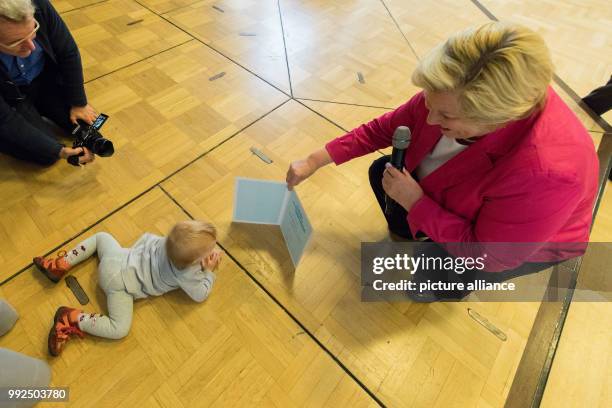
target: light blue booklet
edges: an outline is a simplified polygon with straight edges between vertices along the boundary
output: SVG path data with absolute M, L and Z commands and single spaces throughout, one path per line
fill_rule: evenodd
M 266 180 L 260 180 L 237 177 L 235 185 L 234 208 L 232 222 L 274 225 L 279 225 L 293 264 L 296 268 L 312 234 L 312 227 L 295 191 L 288 191 L 286 183 Z

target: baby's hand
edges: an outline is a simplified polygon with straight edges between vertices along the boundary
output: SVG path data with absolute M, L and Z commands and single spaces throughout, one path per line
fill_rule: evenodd
M 207 257 L 203 258 L 201 262 L 202 268 L 206 270 L 215 271 L 218 267 L 220 263 L 222 258 L 222 254 L 221 251 L 215 248 Z

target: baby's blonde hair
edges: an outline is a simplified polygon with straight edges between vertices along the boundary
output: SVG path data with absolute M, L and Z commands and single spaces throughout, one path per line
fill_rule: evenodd
M 166 249 L 169 259 L 177 268 L 182 269 L 197 262 L 213 250 L 216 243 L 217 231 L 213 224 L 207 222 L 196 220 L 179 221 L 170 231 L 167 237 L 166 244 Z
M 498 125 L 529 116 L 533 112 L 543 106 L 546 98 L 547 88 L 553 76 L 553 67 L 548 49 L 542 37 L 530 29 L 519 25 L 496 22 L 491 22 L 474 29 L 468 29 L 457 33 L 428 53 L 419 64 L 411 76 L 413 84 L 430 92 L 456 92 L 463 117 L 484 124 Z

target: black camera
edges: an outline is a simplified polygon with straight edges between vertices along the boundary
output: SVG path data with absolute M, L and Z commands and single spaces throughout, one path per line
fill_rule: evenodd
M 94 121 L 92 125 L 90 125 L 79 119 L 77 120 L 78 124 L 71 134 L 76 137 L 72 148 L 84 147 L 88 149 L 93 153 L 101 157 L 108 157 L 113 155 L 114 151 L 114 147 L 111 141 L 103 137 L 99 131 L 109 117 L 105 114 L 100 114 Z M 70 156 L 67 161 L 74 166 L 79 166 L 79 157 L 85 153 L 80 153 L 82 154 Z

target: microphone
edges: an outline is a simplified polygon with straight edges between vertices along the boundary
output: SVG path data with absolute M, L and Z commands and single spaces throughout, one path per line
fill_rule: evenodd
M 405 154 L 405 150 L 409 145 L 411 138 L 411 133 L 409 128 L 405 126 L 398 126 L 395 131 L 392 138 L 392 146 L 393 146 L 390 163 L 394 167 L 400 171 L 403 169 Z M 392 198 L 385 194 L 385 214 L 389 216 L 392 214 L 395 202 Z

